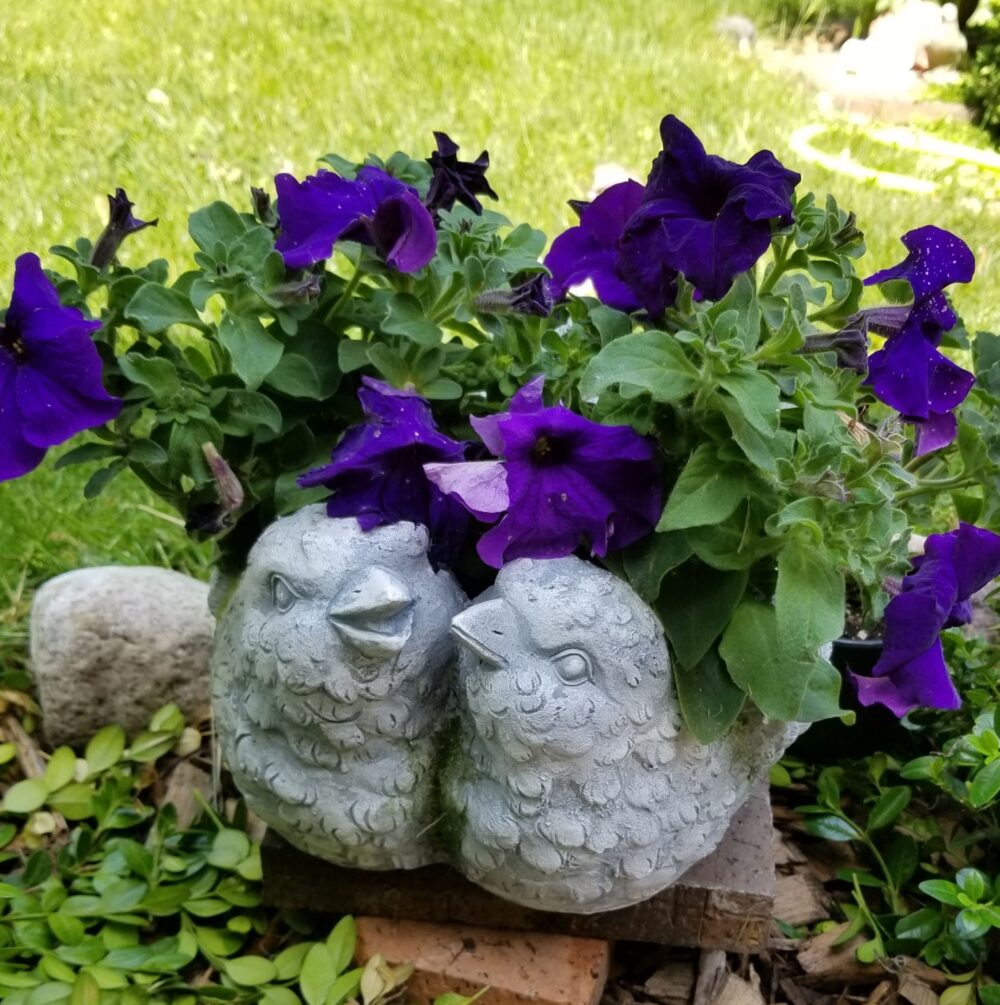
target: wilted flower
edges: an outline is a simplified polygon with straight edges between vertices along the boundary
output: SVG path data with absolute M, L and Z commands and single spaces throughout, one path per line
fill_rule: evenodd
M 899 593 L 890 600 L 885 613 L 885 634 L 882 654 L 870 677 L 852 675 L 861 705 L 884 704 L 900 717 L 918 706 L 952 710 L 960 706 L 960 700 L 948 673 L 939 636 L 942 629 L 968 623 L 972 616 L 970 597 L 1000 574 L 1000 535 L 963 523 L 954 531 L 928 536 L 924 554 L 913 562 L 914 570 L 903 579 Z
M 661 472 L 653 441 L 640 435 L 630 426 L 606 426 L 590 421 L 561 406 L 545 407 L 541 399 L 543 380 L 540 376 L 516 392 L 506 414 L 470 420 L 489 450 L 503 460 L 459 463 L 430 463 L 425 468 L 432 483 L 459 499 L 480 520 L 503 519 L 484 534 L 478 545 L 479 556 L 496 569 L 518 557 L 553 558 L 570 555 L 584 542 L 594 555 L 603 556 L 610 550 L 623 548 L 651 532 L 660 515 L 662 504 Z
M 432 461 L 463 461 L 468 444 L 451 439 L 437 430 L 427 401 L 412 391 L 399 390 L 366 375 L 358 394 L 367 421 L 347 430 L 332 452 L 331 463 L 301 476 L 297 481 L 302 488 L 323 485 L 334 491 L 326 506 L 330 517 L 356 517 L 363 531 L 402 520 L 423 524 L 429 529 L 438 554 L 447 545 L 460 546 L 469 518 L 463 506 L 440 491 L 426 476 L 422 465 Z
M 832 333 L 824 333 L 808 336 L 801 347 L 797 350 L 798 354 L 806 355 L 831 351 L 835 353 L 838 366 L 863 375 L 868 372 L 868 355 L 867 318 L 860 312 L 850 317 L 844 328 Z
M 233 514 L 237 512 L 243 504 L 245 497 L 243 487 L 235 473 L 211 442 L 202 443 L 202 452 L 215 480 L 217 502 L 197 505 L 189 511 L 185 525 L 187 531 L 198 531 L 208 534 L 217 534 L 231 524 Z
M 337 240 L 350 240 L 372 245 L 387 264 L 401 272 L 415 272 L 429 263 L 435 254 L 437 238 L 433 220 L 414 189 L 377 168 L 366 165 L 353 182 L 325 169 L 301 182 L 287 173 L 276 176 L 277 210 L 282 230 L 275 245 L 289 268 L 304 268 L 329 258 Z
M 484 209 L 476 196 L 483 194 L 495 200 L 499 198 L 485 177 L 489 164 L 489 153 L 484 150 L 474 162 L 460 162 L 457 157 L 459 146 L 445 133 L 435 131 L 434 135 L 438 150 L 427 159 L 434 171 L 426 200 L 427 207 L 432 213 L 452 209 L 456 201 L 464 205 L 478 215 Z
M 270 195 L 263 189 L 256 187 L 251 187 L 250 191 L 252 204 L 255 218 L 263 225 L 274 231 L 278 226 L 278 219 Z
M 901 240 L 910 253 L 899 265 L 881 271 L 865 280 L 866 285 L 901 279 L 909 283 L 916 298 L 901 321 L 899 307 L 874 308 L 867 311 L 872 329 L 888 335 L 884 348 L 870 356 L 868 383 L 880 401 L 899 411 L 903 420 L 916 425 L 915 454 L 920 455 L 950 444 L 957 434 L 957 422 L 952 412 L 966 397 L 976 379 L 937 350 L 944 333 L 958 321 L 942 290 L 953 282 L 970 282 L 975 268 L 974 256 L 968 246 L 954 234 L 932 225 L 906 233 Z
M 528 279 L 514 286 L 509 290 L 488 290 L 478 295 L 474 301 L 475 309 L 493 313 L 518 313 L 546 318 L 551 313 L 552 301 L 548 291 L 548 281 L 543 273 L 536 273 Z
M 643 188 L 637 181 L 627 181 L 611 186 L 588 204 L 577 203 L 574 207 L 579 213 L 580 224 L 564 232 L 556 238 L 544 262 L 553 276 L 548 289 L 554 300 L 563 297 L 571 286 L 591 280 L 601 301 L 608 306 L 627 312 L 640 309 L 643 305 L 621 267 L 619 244 L 627 223 L 641 204 Z
M 101 322 L 86 320 L 78 309 L 62 306 L 55 287 L 43 272 L 37 255 L 25 253 L 16 260 L 12 299 L 0 330 L 0 481 L 18 477 L 37 467 L 49 447 L 62 443 L 80 431 L 103 424 L 119 416 L 122 401 L 107 394 L 103 386 L 101 359 L 90 335 L 101 326 Z
M 685 276 L 702 296 L 715 300 L 726 293 L 737 275 L 750 269 L 771 245 L 771 220 L 787 225 L 792 219 L 792 195 L 801 175 L 785 168 L 769 150 L 758 151 L 744 166 L 707 153 L 691 129 L 671 114 L 661 121 L 662 152 L 655 160 L 643 194 L 642 206 L 628 222 L 621 251 L 632 264 L 630 275 L 639 261 Z
M 113 261 L 122 242 L 131 234 L 158 223 L 157 219 L 150 221 L 143 221 L 136 218 L 131 211 L 134 204 L 128 198 L 124 188 L 118 187 L 114 195 L 108 195 L 109 209 L 109 217 L 107 225 L 94 246 L 91 256 L 91 264 L 101 271 Z

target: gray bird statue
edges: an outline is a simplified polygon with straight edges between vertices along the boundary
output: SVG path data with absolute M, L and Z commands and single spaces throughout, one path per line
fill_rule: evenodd
M 355 519 L 329 519 L 323 505 L 313 505 L 271 525 L 254 545 L 245 571 L 220 613 L 213 662 L 213 710 L 222 753 L 251 809 L 301 849 L 339 864 L 373 869 L 412 868 L 443 858 L 433 831 L 438 812 L 434 772 L 436 747 L 452 685 L 455 646 L 449 633 L 450 620 L 466 600 L 450 573 L 430 567 L 425 528 L 404 522 L 363 532 Z
M 683 726 L 672 683 L 667 645 L 655 614 L 622 580 L 579 558 L 516 561 L 502 569 L 494 587 L 452 620 L 452 631 L 461 644 L 458 687 L 459 735 L 449 752 L 442 782 L 452 859 L 469 879 L 505 898 L 530 908 L 582 913 L 620 908 L 655 895 L 715 848 L 752 787 L 798 733 L 797 725 L 766 721 L 755 711 L 744 711 L 727 737 L 704 746 Z

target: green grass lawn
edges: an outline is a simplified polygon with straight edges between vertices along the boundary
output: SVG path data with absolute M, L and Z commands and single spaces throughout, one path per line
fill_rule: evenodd
M 642 177 L 658 147 L 657 124 L 668 111 L 692 124 L 709 148 L 739 161 L 765 146 L 803 174 L 803 189 L 832 190 L 869 232 L 872 270 L 899 258 L 898 234 L 929 221 L 956 230 L 974 247 L 981 266 L 976 286 L 955 296 L 971 327 L 1000 326 L 1000 305 L 993 297 L 998 269 L 991 247 L 996 220 L 969 200 L 980 183 L 936 169 L 942 188 L 933 198 L 883 190 L 795 162 L 787 141 L 796 128 L 818 119 L 814 98 L 788 79 L 766 74 L 716 38 L 712 26 L 725 2 L 554 0 L 382 0 L 248 0 L 242 4 L 199 0 L 104 0 L 99 5 L 33 0 L 7 6 L 0 27 L 0 122 L 4 225 L 0 232 L 0 290 L 7 294 L 15 255 L 100 232 L 107 192 L 125 185 L 142 218 L 160 217 L 160 226 L 132 238 L 124 254 L 129 262 L 161 254 L 181 269 L 192 248 L 186 237 L 186 213 L 217 197 L 243 201 L 249 185 L 266 185 L 278 169 L 304 174 L 329 150 L 360 159 L 367 151 L 430 153 L 432 129 L 446 129 L 471 156 L 488 147 L 502 211 L 556 234 L 573 220 L 564 200 L 586 195 L 596 164 L 616 161 Z M 137 484 L 122 476 L 97 503 L 83 503 L 79 490 L 88 472 L 53 470 L 51 457 L 35 474 L 0 488 L 0 607 L 10 601 L 0 641 L 20 642 L 23 608 L 33 583 L 70 567 L 108 561 L 164 563 L 204 570 L 207 550 L 187 545 L 179 528 L 148 509 L 152 502 Z M 861 130 L 846 128 L 830 141 L 880 169 L 920 174 L 920 157 L 872 143 Z M 982 176 L 988 199 L 996 180 Z M 969 129 L 960 138 L 982 141 Z M 738 7 L 754 14 L 755 2 Z

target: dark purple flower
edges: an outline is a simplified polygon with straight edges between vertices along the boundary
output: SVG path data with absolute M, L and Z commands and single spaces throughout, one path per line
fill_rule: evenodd
M 326 505 L 330 517 L 356 517 L 363 530 L 403 520 L 425 525 L 440 548 L 452 544 L 460 546 L 469 517 L 459 502 L 447 496 L 428 480 L 422 465 L 432 461 L 463 461 L 468 444 L 454 441 L 437 430 L 427 401 L 414 392 L 396 389 L 371 377 L 363 377 L 358 394 L 367 421 L 348 430 L 332 452 L 331 463 L 298 478 L 301 487 L 325 486 L 335 492 Z
M 272 230 L 278 230 L 278 218 L 270 196 L 265 190 L 257 187 L 250 188 L 252 206 L 255 218 L 263 225 Z
M 824 333 L 808 336 L 803 345 L 795 352 L 804 355 L 834 351 L 838 367 L 851 370 L 864 376 L 868 371 L 868 320 L 862 311 L 850 318 L 843 329 L 830 333 Z
M 427 265 L 435 254 L 437 238 L 433 220 L 414 189 L 377 168 L 366 165 L 353 181 L 324 170 L 300 183 L 288 173 L 276 176 L 277 210 L 282 230 L 275 246 L 289 268 L 304 268 L 329 258 L 337 240 L 351 240 L 372 245 L 389 266 L 401 272 L 415 272 Z
M 953 282 L 970 282 L 975 268 L 974 255 L 959 237 L 935 226 L 926 226 L 907 233 L 902 240 L 910 254 L 898 265 L 881 271 L 865 280 L 866 285 L 894 280 L 906 280 L 914 292 L 914 302 L 908 309 L 897 307 L 870 308 L 866 311 L 872 329 L 888 336 L 884 348 L 870 356 L 867 384 L 881 401 L 900 412 L 902 418 L 916 426 L 915 454 L 919 455 L 949 445 L 957 434 L 957 422 L 952 412 L 966 397 L 974 382 L 974 375 L 960 368 L 936 349 L 944 333 L 958 321 L 942 290 Z
M 553 299 L 561 299 L 572 286 L 591 279 L 599 298 L 605 305 L 627 312 L 639 310 L 643 305 L 621 269 L 618 246 L 626 225 L 641 204 L 643 188 L 637 181 L 627 181 L 612 186 L 600 194 L 590 203 L 579 208 L 580 224 L 564 232 L 556 238 L 544 262 L 552 275 L 549 291 Z
M 772 220 L 787 225 L 792 219 L 792 195 L 801 175 L 785 168 L 769 150 L 758 151 L 744 166 L 707 153 L 695 134 L 677 118 L 669 114 L 661 122 L 662 153 L 655 160 L 644 191 L 642 206 L 629 221 L 622 242 L 622 254 L 630 264 L 625 273 L 632 277 L 641 262 L 646 270 L 682 273 L 705 298 L 716 299 L 724 295 L 737 275 L 750 269 L 770 246 Z
M 886 627 L 882 654 L 870 677 L 852 676 L 861 705 L 884 704 L 900 717 L 918 706 L 952 710 L 960 706 L 960 699 L 951 681 L 944 659 L 939 634 L 942 629 L 966 623 L 972 619 L 970 597 L 1000 574 L 1000 535 L 962 522 L 954 532 L 928 536 L 923 555 L 913 562 L 914 570 L 903 579 L 900 592 L 888 603 L 885 614 Z
M 48 448 L 67 440 L 80 431 L 103 424 L 119 416 L 122 401 L 107 394 L 102 383 L 102 364 L 91 334 L 102 326 L 99 321 L 87 321 L 77 309 L 62 306 L 55 287 L 43 272 L 37 255 L 25 253 L 16 260 L 12 299 L 0 330 L 0 481 L 18 477 L 37 467 Z
M 459 146 L 445 133 L 435 131 L 434 136 L 438 150 L 427 159 L 434 171 L 426 199 L 426 206 L 432 213 L 452 209 L 457 200 L 479 216 L 484 209 L 476 196 L 483 194 L 497 201 L 498 197 L 485 177 L 489 164 L 489 153 L 484 150 L 474 162 L 461 162 L 457 157 Z
M 519 557 L 554 558 L 571 554 L 584 542 L 595 555 L 604 556 L 609 549 L 621 549 L 651 532 L 662 509 L 661 471 L 653 441 L 640 435 L 630 426 L 606 426 L 590 421 L 561 406 L 545 407 L 541 398 L 543 379 L 538 377 L 512 397 L 508 413 L 471 420 L 489 450 L 503 460 L 427 465 L 428 476 L 439 488 L 457 497 L 479 520 L 492 520 L 503 513 L 501 521 L 482 536 L 477 549 L 484 562 L 496 568 Z
M 137 219 L 131 211 L 134 204 L 128 198 L 124 188 L 118 187 L 114 195 L 108 195 L 109 209 L 109 217 L 107 225 L 95 244 L 91 256 L 91 264 L 100 270 L 106 268 L 114 259 L 120 246 L 129 235 L 150 226 L 155 226 L 159 220 L 145 221 Z

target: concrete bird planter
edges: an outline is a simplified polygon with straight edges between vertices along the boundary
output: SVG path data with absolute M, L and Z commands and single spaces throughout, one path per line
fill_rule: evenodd
M 623 907 L 655 895 L 717 846 L 735 812 L 801 727 L 745 711 L 725 738 L 703 746 L 683 726 L 674 692 L 666 643 L 654 612 L 621 580 L 582 559 L 516 560 L 501 570 L 494 587 L 470 604 L 449 572 L 431 568 L 424 529 L 404 522 L 363 533 L 354 519 L 329 519 L 323 506 L 311 506 L 270 526 L 251 551 L 246 571 L 221 612 L 212 674 L 215 721 L 224 756 L 251 808 L 294 845 L 336 864 L 371 869 L 410 868 L 446 860 L 473 882 L 515 903 L 542 910 L 588 913 Z

